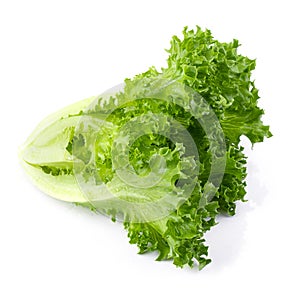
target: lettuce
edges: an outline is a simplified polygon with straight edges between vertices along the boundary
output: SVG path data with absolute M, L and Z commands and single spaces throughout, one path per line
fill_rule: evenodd
M 240 143 L 241 136 L 245 136 L 254 144 L 272 136 L 269 128 L 260 121 L 264 111 L 258 107 L 258 91 L 250 75 L 255 67 L 255 61 L 237 53 L 239 44 L 237 40 L 227 43 L 221 43 L 213 38 L 210 31 L 198 27 L 194 30 L 184 29 L 182 39 L 174 36 L 171 41 L 167 66 L 159 71 L 153 68 L 96 97 L 86 99 L 63 109 L 45 119 L 30 136 L 20 151 L 21 162 L 28 174 L 39 188 L 53 197 L 78 204 L 109 216 L 114 220 L 122 221 L 127 231 L 130 243 L 138 245 L 140 253 L 158 251 L 158 260 L 171 259 L 177 267 L 198 265 L 200 270 L 210 262 L 204 236 L 207 231 L 216 224 L 216 216 L 221 213 L 235 215 L 236 201 L 245 201 L 246 158 Z

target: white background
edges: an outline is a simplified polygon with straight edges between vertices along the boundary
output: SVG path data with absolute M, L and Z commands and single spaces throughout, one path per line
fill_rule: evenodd
M 258 298 L 299 299 L 299 201 L 299 69 L 299 31 L 300 25 L 297 1 L 162 1 L 66 1 L 0 0 L 0 98 L 1 102 L 0 169 L 1 183 L 0 198 L 0 298 L 4 300 L 19 299 L 184 299 L 249 299 Z M 126 233 L 120 224 L 114 224 L 107 218 L 95 215 L 87 210 L 54 200 L 38 191 L 24 174 L 18 163 L 17 148 L 47 114 L 73 102 L 97 94 L 129 77 L 144 71 L 150 66 L 164 66 L 167 55 L 164 51 L 173 35 L 180 35 L 185 24 L 192 28 L 197 24 L 204 28 L 209 28 L 217 39 L 227 42 L 237 37 L 242 45 L 239 52 L 257 60 L 257 68 L 254 75 L 261 97 L 260 106 L 266 110 L 265 122 L 271 126 L 274 137 L 250 150 L 249 143 L 245 142 L 249 159 L 248 194 L 249 203 L 238 204 L 236 217 L 220 218 L 220 223 L 206 236 L 212 263 L 202 271 L 175 268 L 171 262 L 154 262 L 155 255 L 136 255 L 137 249 L 128 243 Z

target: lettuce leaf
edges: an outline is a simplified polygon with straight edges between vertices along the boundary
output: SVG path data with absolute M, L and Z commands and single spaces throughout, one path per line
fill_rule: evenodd
M 258 91 L 250 75 L 255 67 L 255 61 L 238 54 L 239 43 L 236 39 L 229 43 L 221 43 L 213 38 L 210 31 L 198 27 L 194 30 L 183 29 L 183 38 L 173 36 L 166 66 L 159 71 L 154 68 L 125 81 L 123 86 L 116 91 L 109 91 L 98 97 L 89 98 L 66 108 L 45 119 L 30 137 L 20 151 L 21 162 L 36 185 L 46 193 L 56 198 L 78 204 L 108 215 L 114 220 L 123 221 L 130 243 L 138 245 L 141 253 L 158 251 L 158 260 L 171 259 L 177 267 L 198 265 L 199 270 L 210 262 L 204 236 L 207 231 L 216 224 L 216 216 L 220 213 L 235 215 L 236 201 L 245 201 L 246 158 L 240 143 L 241 136 L 245 136 L 254 144 L 272 136 L 268 126 L 261 121 L 264 111 L 258 107 Z

